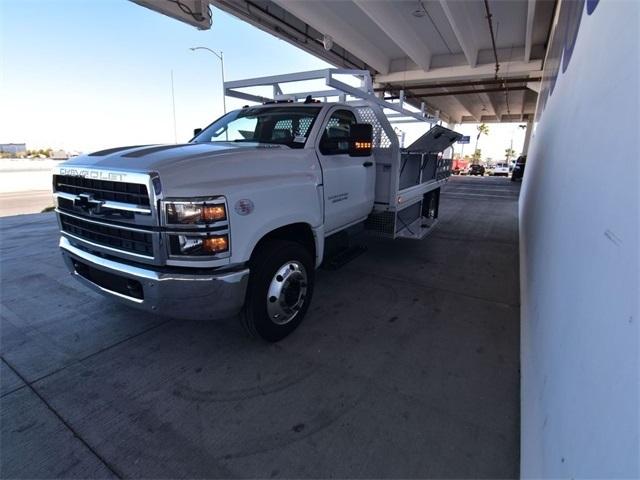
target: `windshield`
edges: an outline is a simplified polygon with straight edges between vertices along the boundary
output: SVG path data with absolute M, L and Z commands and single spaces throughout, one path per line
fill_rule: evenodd
M 205 129 L 191 141 L 195 143 L 210 142 L 254 142 L 286 145 L 292 148 L 304 148 L 309 132 L 321 107 L 300 107 L 284 106 L 282 107 L 253 107 L 231 112 L 216 121 Z

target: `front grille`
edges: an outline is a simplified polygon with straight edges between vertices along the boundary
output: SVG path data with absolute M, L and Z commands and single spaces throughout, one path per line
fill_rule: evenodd
M 61 214 L 60 219 L 63 231 L 78 237 L 98 244 L 107 246 L 124 251 L 153 257 L 153 241 L 151 233 L 128 230 L 127 229 L 104 225 L 91 222 Z
M 55 191 L 78 195 L 84 193 L 92 193 L 95 200 L 112 201 L 149 207 L 150 203 L 148 191 L 146 185 L 134 183 L 118 182 L 103 180 L 99 180 L 76 176 L 62 175 L 55 175 L 54 179 Z

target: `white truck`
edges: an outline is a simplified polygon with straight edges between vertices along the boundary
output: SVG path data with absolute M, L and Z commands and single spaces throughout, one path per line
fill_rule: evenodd
M 495 164 L 492 175 L 495 176 L 503 176 L 508 177 L 510 172 L 510 167 L 508 162 L 504 161 Z
M 71 274 L 92 289 L 133 306 L 173 317 L 188 319 L 215 319 L 240 315 L 249 332 L 272 342 L 282 339 L 300 324 L 310 304 L 314 287 L 314 273 L 331 250 L 337 250 L 349 231 L 361 229 L 393 238 L 423 238 L 437 222 L 439 190 L 450 174 L 450 162 L 441 153 L 461 137 L 458 133 L 437 125 L 407 149 L 401 149 L 385 112 L 394 120 L 436 123 L 434 119 L 398 103 L 385 102 L 374 95 L 368 71 L 330 69 L 224 83 L 226 95 L 258 103 L 228 113 L 205 128 L 196 130 L 194 138 L 187 144 L 120 147 L 80 156 L 57 167 L 52 175 L 62 254 Z M 283 95 L 281 84 L 323 79 L 329 90 Z M 240 88 L 271 86 L 273 98 L 248 94 Z M 338 79 L 341 74 L 359 79 L 359 88 Z M 337 102 L 325 101 L 336 96 Z

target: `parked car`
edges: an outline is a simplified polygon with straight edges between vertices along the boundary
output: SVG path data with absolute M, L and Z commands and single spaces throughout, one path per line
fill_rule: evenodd
M 526 162 L 526 155 L 518 157 L 518 158 L 514 167 L 511 179 L 513 181 L 515 181 L 523 178 Z
M 509 164 L 505 162 L 500 162 L 502 163 L 497 163 L 494 168 L 493 173 L 494 176 L 503 176 L 508 177 L 509 175 Z
M 475 175 L 484 176 L 485 172 L 485 167 L 481 165 L 477 164 L 472 164 L 474 165 L 470 165 L 468 173 L 468 175 Z

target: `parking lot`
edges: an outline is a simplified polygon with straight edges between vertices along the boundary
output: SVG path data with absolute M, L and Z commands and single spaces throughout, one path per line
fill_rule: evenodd
M 336 271 L 319 270 L 313 303 L 306 320 L 292 336 L 275 345 L 248 338 L 237 321 L 183 322 L 138 312 L 105 299 L 81 286 L 66 272 L 57 249 L 57 227 L 52 213 L 0 218 L 2 311 L 1 364 L 2 448 L 0 477 L 87 477 L 515 477 L 519 471 L 519 304 L 517 203 L 519 185 L 504 178 L 454 177 L 442 193 L 439 228 L 422 242 L 365 238 L 368 252 Z

